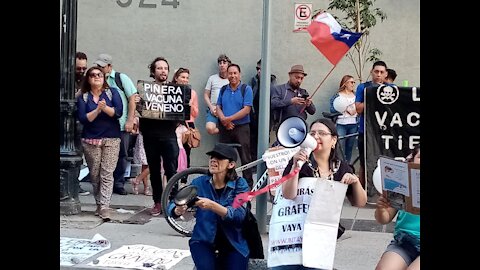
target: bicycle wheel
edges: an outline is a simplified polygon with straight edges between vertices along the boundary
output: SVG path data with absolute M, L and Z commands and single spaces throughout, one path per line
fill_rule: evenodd
M 208 168 L 204 167 L 195 167 L 191 168 L 188 168 L 176 174 L 169 179 L 167 184 L 163 192 L 161 200 L 163 213 L 168 224 L 176 231 L 186 236 L 190 237 L 192 233 L 196 220 L 195 216 L 196 212 L 196 206 L 188 208 L 184 215 L 178 218 L 174 218 L 167 215 L 167 208 L 169 203 L 174 197 L 178 190 L 178 185 L 182 179 L 186 179 L 186 183 L 181 183 L 181 185 L 191 185 L 192 180 L 200 176 L 208 173 Z

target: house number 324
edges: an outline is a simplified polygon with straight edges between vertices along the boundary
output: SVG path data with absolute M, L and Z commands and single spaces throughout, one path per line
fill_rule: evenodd
M 139 8 L 156 8 L 157 6 L 157 4 L 153 3 L 146 3 L 146 0 L 139 0 Z M 180 4 L 178 0 L 162 0 L 161 3 L 161 5 L 170 5 L 174 7 L 172 8 L 178 8 L 176 7 Z M 127 7 L 131 6 L 132 2 L 132 0 L 116 0 L 116 3 L 121 7 Z M 154 0 L 148 0 L 149 2 Z

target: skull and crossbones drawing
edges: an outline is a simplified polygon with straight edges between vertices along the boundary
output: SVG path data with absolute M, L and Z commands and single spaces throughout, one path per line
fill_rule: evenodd
M 386 87 L 382 89 L 384 90 L 380 93 L 380 95 L 382 100 L 384 101 L 388 100 L 393 101 L 395 98 L 396 93 L 393 92 L 393 88 L 389 86 Z

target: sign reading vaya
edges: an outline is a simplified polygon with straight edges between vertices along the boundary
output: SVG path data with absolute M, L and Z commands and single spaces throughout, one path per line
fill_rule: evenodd
M 137 105 L 137 110 L 142 118 L 158 119 L 163 120 L 190 120 L 190 108 L 189 104 L 191 96 L 191 89 L 190 85 L 164 84 L 139 80 L 137 83 L 137 90 L 142 100 Z
M 415 146 L 420 143 L 420 87 L 400 87 L 389 85 L 382 85 L 378 87 L 368 87 L 365 92 L 365 109 L 364 107 L 365 131 L 366 177 L 371 180 L 380 155 L 402 160 L 408 155 Z

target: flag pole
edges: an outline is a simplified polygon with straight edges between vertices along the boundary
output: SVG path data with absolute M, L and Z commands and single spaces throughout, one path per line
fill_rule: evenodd
M 312 98 L 314 94 L 318 91 L 321 86 L 325 81 L 330 74 L 331 74 L 334 69 L 335 69 L 336 65 L 334 65 L 324 78 L 320 83 L 316 89 L 314 91 L 310 97 L 311 98 Z M 300 115 L 305 110 L 306 106 L 307 105 L 304 105 L 300 112 Z
M 322 80 L 318 86 L 314 91 L 311 96 L 312 98 L 313 96 L 318 90 L 325 81 L 330 74 L 331 74 L 334 69 L 335 69 L 336 65 L 335 64 L 327 74 L 323 80 Z

